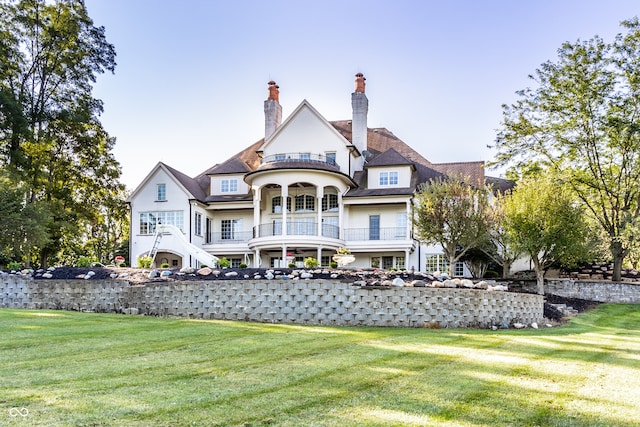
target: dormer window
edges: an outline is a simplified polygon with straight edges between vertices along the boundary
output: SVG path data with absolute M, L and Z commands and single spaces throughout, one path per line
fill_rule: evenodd
M 380 172 L 379 177 L 379 185 L 382 186 L 397 186 L 398 184 L 398 172 L 396 171 L 392 171 L 390 172 Z
M 165 201 L 167 200 L 166 195 L 166 184 L 157 184 L 157 196 L 156 201 Z
M 238 183 L 237 179 L 222 179 L 221 182 L 221 193 L 234 193 L 238 191 Z

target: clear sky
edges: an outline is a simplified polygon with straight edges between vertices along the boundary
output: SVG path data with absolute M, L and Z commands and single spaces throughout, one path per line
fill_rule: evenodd
M 130 190 L 135 188 L 159 160 L 193 177 L 264 137 L 263 101 L 267 98 L 267 82 L 273 78 L 279 85 L 284 119 L 306 98 L 328 121 L 351 118 L 350 94 L 354 91 L 354 75 L 361 71 L 367 79 L 366 91 L 369 101 L 368 127 L 385 127 L 433 162 L 491 160 L 495 154 L 486 146 L 493 143 L 501 118 L 501 105 L 516 100 L 515 92 L 533 84 L 528 78 L 544 61 L 555 60 L 561 43 L 600 36 L 609 41 L 622 30 L 618 22 L 640 15 L 639 0 L 356 0 L 222 0 L 84 0 L 95 25 L 105 26 L 108 41 L 115 45 L 118 65 L 115 74 L 100 75 L 93 94 L 104 102 L 103 124 L 110 135 L 118 139 L 113 153 L 123 168 L 122 180 Z M 488 171 L 489 175 L 499 176 L 502 171 Z

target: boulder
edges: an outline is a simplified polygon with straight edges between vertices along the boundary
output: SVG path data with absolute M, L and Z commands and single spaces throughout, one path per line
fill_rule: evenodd
M 207 276 L 212 274 L 213 270 L 207 266 L 196 271 L 196 274 L 203 276 Z
M 402 279 L 398 277 L 395 277 L 392 282 L 392 286 L 398 287 L 402 287 L 405 285 L 405 281 Z

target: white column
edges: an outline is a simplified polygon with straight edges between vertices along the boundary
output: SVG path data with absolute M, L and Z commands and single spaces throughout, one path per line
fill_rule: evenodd
M 317 217 L 317 236 L 322 236 L 322 200 L 324 192 L 324 188 L 322 187 L 316 187 L 316 195 Z
M 258 249 L 255 250 L 254 263 L 254 268 L 259 268 L 260 266 L 260 250 Z
M 339 233 L 338 237 L 341 239 L 345 239 L 344 232 L 344 209 L 342 196 L 342 192 L 338 191 L 338 202 L 339 208 L 338 221 Z
M 253 198 L 254 218 L 253 222 L 254 226 L 254 230 L 256 230 L 254 238 L 261 237 L 260 234 L 261 214 L 260 210 L 261 200 L 261 187 L 254 187 L 253 190 L 254 191 Z
M 287 204 L 288 192 L 288 185 L 281 185 L 281 201 L 282 207 L 281 205 L 282 215 L 282 235 L 285 236 L 287 235 L 287 208 L 288 202 Z
M 320 266 L 321 266 L 322 254 L 322 246 L 319 246 L 317 249 L 317 255 L 316 259 L 317 259 Z
M 407 240 L 411 239 L 411 233 L 413 220 L 412 215 L 411 204 L 411 200 L 406 201 L 407 210 L 407 214 L 406 212 L 407 217 L 406 226 L 406 238 Z

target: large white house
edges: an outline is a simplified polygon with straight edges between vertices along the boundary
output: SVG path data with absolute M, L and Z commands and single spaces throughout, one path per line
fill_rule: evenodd
M 163 163 L 158 163 L 128 198 L 131 215 L 130 255 L 134 263 L 136 258 L 154 252 L 156 264 L 167 263 L 173 267 L 205 265 L 198 251 L 229 259 L 234 267 L 244 263 L 251 267 L 284 267 L 292 263 L 301 264 L 306 257 L 313 257 L 326 267 L 339 247 L 347 247 L 355 257 L 352 267 L 412 269 L 423 271 L 445 270 L 446 264 L 441 248 L 421 245 L 414 237 L 412 221 L 412 202 L 417 185 L 433 178 L 456 175 L 477 184 L 500 179 L 485 177 L 483 161 L 436 164 L 430 162 L 386 128 L 367 128 L 368 99 L 365 94 L 365 77 L 357 73 L 355 91 L 351 95 L 353 114 L 350 120 L 328 121 L 305 99 L 283 122 L 278 87 L 274 81 L 268 82 L 268 99 L 264 102 L 265 136 L 227 160 L 192 178 Z M 156 240 L 155 232 L 158 224 L 173 225 L 183 232 L 166 233 Z M 458 274 L 465 274 L 460 263 Z

